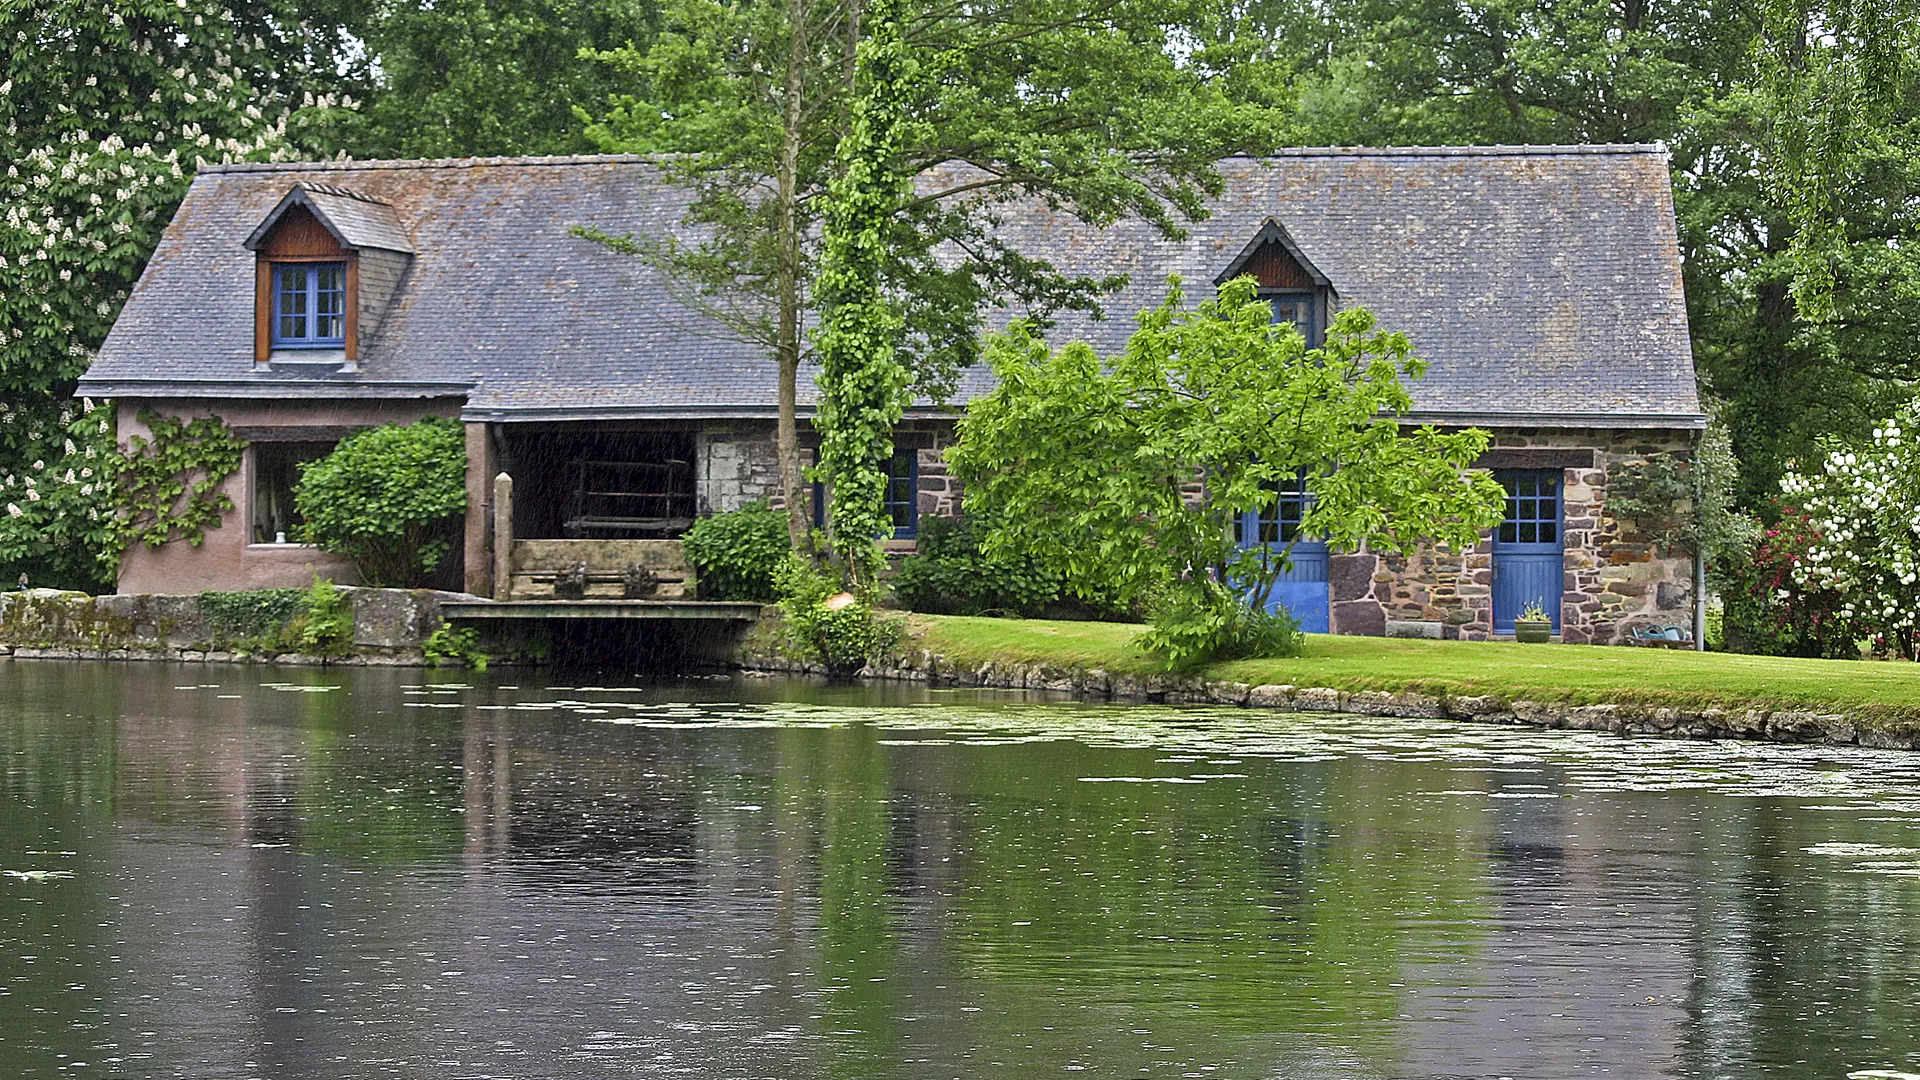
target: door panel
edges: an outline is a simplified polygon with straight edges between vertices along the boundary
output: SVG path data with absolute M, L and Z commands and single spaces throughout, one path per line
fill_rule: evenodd
M 1500 633 L 1512 633 L 1516 617 L 1529 602 L 1538 601 L 1545 607 L 1556 633 L 1560 630 L 1564 577 L 1564 531 L 1562 521 L 1562 473 L 1558 470 L 1501 470 L 1494 473 L 1507 492 L 1505 517 L 1495 532 L 1493 546 L 1493 630 Z
M 1327 544 L 1299 537 L 1298 529 L 1308 498 L 1304 477 L 1276 488 L 1276 501 L 1265 508 L 1245 514 L 1235 527 L 1241 547 L 1266 546 L 1277 555 L 1292 543 L 1289 569 L 1282 573 L 1268 597 L 1267 611 L 1287 610 L 1308 633 L 1330 633 L 1328 565 Z

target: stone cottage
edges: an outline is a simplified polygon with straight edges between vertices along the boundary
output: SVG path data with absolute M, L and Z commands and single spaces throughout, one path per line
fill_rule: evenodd
M 579 235 L 580 226 L 635 237 L 678 234 L 685 200 L 643 158 L 605 157 L 212 165 L 198 175 L 78 393 L 117 400 L 122 433 L 137 431 L 139 412 L 218 416 L 250 443 L 243 468 L 225 482 L 237 510 L 201 545 L 130 551 L 118 579 L 122 592 L 158 592 L 305 584 L 317 572 L 348 581 L 351 570 L 300 542 L 290 493 L 298 468 L 358 428 L 430 414 L 461 418 L 467 431 L 469 501 L 463 575 L 469 592 L 495 594 L 493 476 L 511 474 L 514 540 L 673 538 L 695 517 L 776 495 L 774 363 L 757 347 L 733 340 L 646 266 Z M 1137 221 L 1098 231 L 1038 205 L 1007 208 L 1002 239 L 1073 273 L 1129 275 L 1104 321 L 1065 318 L 1053 336 L 1118 351 L 1137 311 L 1157 304 L 1176 273 L 1189 289 L 1251 273 L 1282 318 L 1317 339 L 1334 310 L 1358 303 L 1410 336 L 1430 371 L 1413 385 L 1413 424 L 1490 428 L 1495 444 L 1482 461 L 1509 489 L 1508 519 L 1473 550 L 1392 558 L 1299 545 L 1284 601 L 1313 630 L 1479 638 L 1507 633 L 1522 606 L 1540 603 L 1566 642 L 1617 642 L 1630 624 L 1686 622 L 1695 595 L 1689 557 L 1653 548 L 1606 509 L 1609 484 L 1650 454 L 1687 451 L 1704 422 L 1695 387 L 1665 149 L 1632 145 L 1304 150 L 1221 163 L 1227 188 L 1183 241 L 1167 241 Z M 898 431 L 890 497 L 898 546 L 911 546 L 921 516 L 959 511 L 939 453 L 954 433 L 954 410 L 923 402 Z M 1288 538 L 1307 492 L 1291 492 L 1240 526 L 1249 543 Z M 985 371 L 965 377 L 956 406 L 988 387 Z M 802 419 L 811 413 L 810 379 L 803 372 Z

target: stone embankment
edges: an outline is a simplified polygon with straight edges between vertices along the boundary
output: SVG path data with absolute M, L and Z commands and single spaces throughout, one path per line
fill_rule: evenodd
M 431 591 L 342 587 L 339 591 L 351 607 L 352 629 L 322 652 L 302 651 L 296 643 L 300 613 L 289 594 L 210 593 L 189 595 L 131 594 L 100 596 L 46 589 L 0 593 L 0 655 L 23 659 L 91 659 L 193 662 L 266 662 L 286 664 L 369 666 L 419 666 L 428 662 L 420 646 L 442 623 L 439 609 L 442 599 L 473 599 L 460 594 Z
M 1137 676 L 1041 664 L 1026 665 L 989 662 L 973 668 L 948 663 L 945 658 L 924 650 L 862 670 L 860 679 L 924 682 L 933 684 L 1059 692 L 1087 699 L 1126 702 L 1232 706 L 1290 712 L 1328 712 L 1375 716 L 1442 719 L 1673 738 L 1720 738 L 1907 749 L 1920 748 L 1920 732 L 1911 725 L 1887 725 L 1839 713 L 1756 706 L 1733 708 L 1685 708 L 1626 703 L 1573 703 L 1505 698 L 1497 695 L 1454 695 L 1413 692 L 1357 691 L 1286 685 L 1259 685 L 1170 676 Z M 818 666 L 792 661 L 761 647 L 742 659 L 743 669 L 780 674 L 824 674 Z

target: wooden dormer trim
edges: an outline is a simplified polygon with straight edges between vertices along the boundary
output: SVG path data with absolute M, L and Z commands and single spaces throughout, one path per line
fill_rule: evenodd
M 254 358 L 256 366 L 268 364 L 271 352 L 272 267 L 267 258 L 259 255 L 256 259 L 256 296 L 255 311 Z
M 1269 218 L 1240 252 L 1214 279 L 1215 285 L 1223 285 L 1237 276 L 1253 275 L 1263 289 L 1332 289 L 1332 282 L 1308 258 L 1284 227 L 1275 219 Z
M 333 234 L 303 206 L 287 207 L 256 247 L 256 289 L 254 351 L 256 365 L 269 363 L 272 353 L 273 283 L 275 265 L 301 263 L 340 263 L 345 265 L 346 279 L 344 351 L 347 363 L 358 363 L 358 252 L 345 248 Z
M 346 275 L 344 349 L 346 359 L 349 364 L 356 364 L 358 360 L 358 315 L 360 306 L 359 297 L 359 252 L 350 252 L 347 257 L 345 271 Z

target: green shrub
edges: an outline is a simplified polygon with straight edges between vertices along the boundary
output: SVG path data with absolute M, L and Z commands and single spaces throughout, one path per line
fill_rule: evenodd
M 765 501 L 756 501 L 741 509 L 699 520 L 680 538 L 686 556 L 698 576 L 702 595 L 714 599 L 770 603 L 778 598 L 773 578 L 790 550 L 787 513 L 770 509 Z
M 1062 598 L 1060 577 L 1038 567 L 1029 559 L 985 555 L 980 546 L 989 527 L 975 518 L 922 517 L 917 554 L 904 560 L 891 582 L 895 603 L 909 610 L 931 614 L 962 615 L 1001 614 L 1035 617 Z
M 297 589 L 267 589 L 247 592 L 203 592 L 199 598 L 199 609 L 207 621 L 210 641 L 216 644 L 237 644 L 263 649 L 271 644 L 280 644 L 287 627 L 302 613 L 305 591 Z
M 830 675 L 841 677 L 852 675 L 875 659 L 880 659 L 897 640 L 898 627 L 878 618 L 867 601 L 845 593 L 841 579 L 835 574 L 823 572 L 799 555 L 789 554 L 775 571 L 776 588 L 780 595 L 779 604 L 794 646 L 808 658 L 825 665 Z
M 340 655 L 350 647 L 353 640 L 354 622 L 351 602 L 345 593 L 333 583 L 316 575 L 312 586 L 301 595 L 302 612 L 291 628 L 297 645 L 302 652 L 324 656 Z
M 479 648 L 478 633 L 472 628 L 455 628 L 444 621 L 422 642 L 422 652 L 430 663 L 437 667 L 448 661 L 457 661 L 478 672 L 484 672 L 492 658 Z
M 368 585 L 418 587 L 433 584 L 436 572 L 447 568 L 466 503 L 464 427 L 456 420 L 429 416 L 411 425 L 390 424 L 351 435 L 323 459 L 302 465 L 294 500 L 308 541 L 351 560 Z
M 1250 606 L 1241 596 L 1215 581 L 1181 582 L 1154 600 L 1148 630 L 1138 638 L 1142 648 L 1160 659 L 1170 671 L 1184 671 L 1208 663 L 1241 659 L 1301 656 L 1306 641 L 1297 621 L 1283 609 L 1271 611 Z

